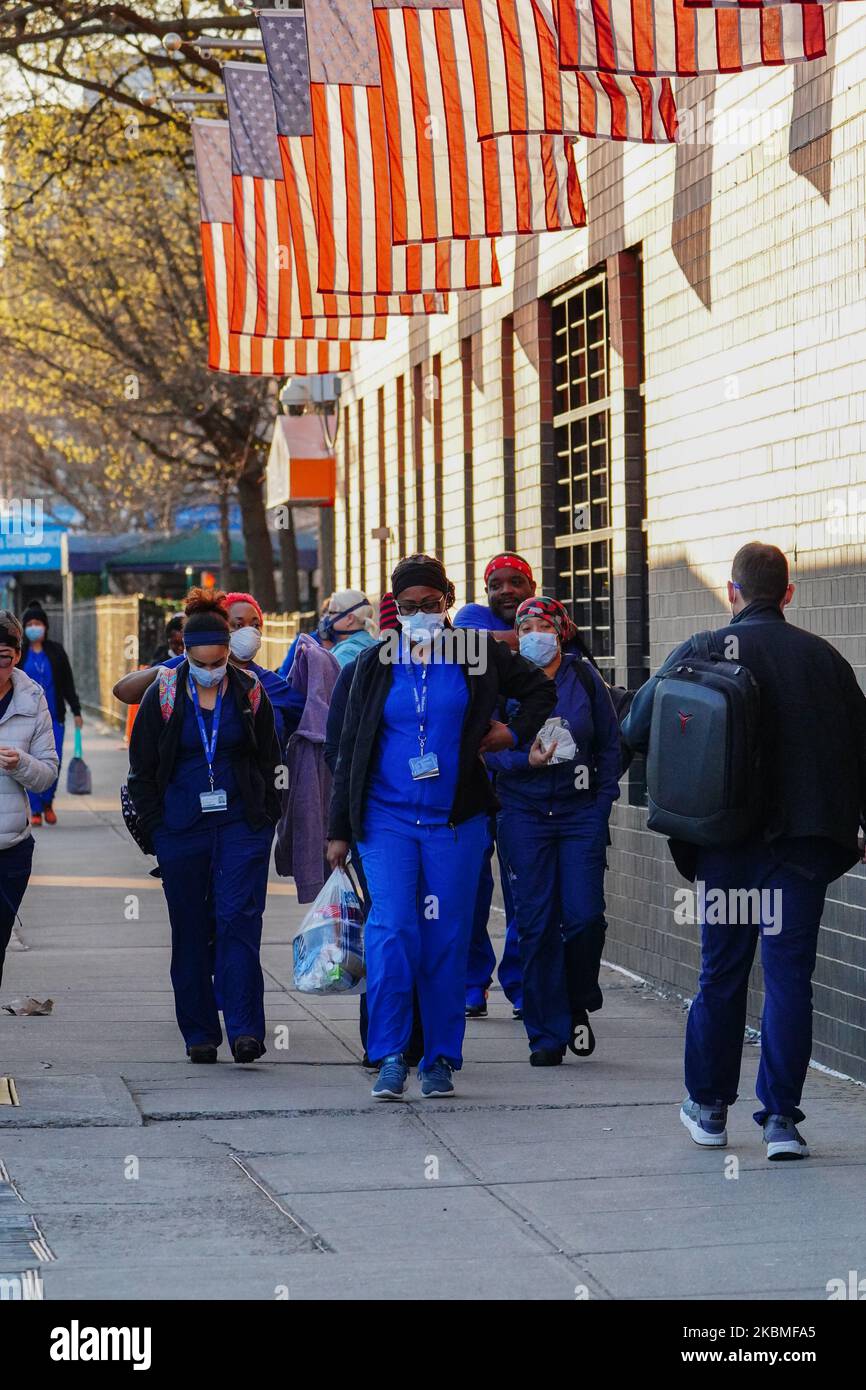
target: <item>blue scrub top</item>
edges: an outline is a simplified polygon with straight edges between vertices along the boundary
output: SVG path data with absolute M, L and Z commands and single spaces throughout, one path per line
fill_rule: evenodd
M 45 651 L 36 652 L 31 646 L 20 668 L 43 688 L 52 720 L 57 722 L 57 711 L 53 672 L 50 661 Z
M 470 603 L 463 606 L 456 615 L 453 621 L 455 627 L 495 631 L 513 631 L 513 625 L 495 614 L 488 606 L 474 603 Z
M 226 811 L 202 812 L 199 794 L 210 789 L 207 765 L 193 702 L 184 690 L 183 722 L 176 763 L 164 796 L 164 815 L 162 829 L 178 831 L 196 828 L 205 823 L 214 825 L 230 823 L 245 818 L 241 794 L 232 763 L 233 755 L 244 746 L 244 733 L 241 718 L 234 699 L 229 691 L 223 696 L 217 746 L 214 761 L 214 788 L 227 792 L 228 803 Z M 202 713 L 208 738 L 212 735 L 214 711 L 203 709 Z
M 413 663 L 394 665 L 392 685 L 385 703 L 368 790 L 367 811 L 374 814 L 378 808 L 413 824 L 448 824 L 456 793 L 462 727 L 469 700 L 466 673 L 458 664 L 432 662 L 427 667 L 426 753 L 436 753 L 440 771 L 437 777 L 415 781 L 412 777 L 408 760 L 419 756 L 419 722 L 414 691 L 421 699 L 421 667 Z

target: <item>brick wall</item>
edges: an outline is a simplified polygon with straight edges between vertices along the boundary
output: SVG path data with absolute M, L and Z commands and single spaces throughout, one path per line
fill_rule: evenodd
M 337 489 L 337 583 L 358 582 L 362 545 L 370 588 L 378 583 L 381 544 L 368 533 L 379 517 L 377 393 L 383 390 L 389 568 L 398 557 L 398 498 L 405 495 L 406 549 L 417 545 L 418 479 L 423 479 L 424 543 L 432 549 L 436 530 L 436 419 L 425 387 L 440 360 L 442 555 L 456 583 L 458 603 L 483 594 L 483 563 L 506 544 L 517 547 L 551 583 L 553 560 L 550 294 L 590 271 L 606 270 L 611 341 L 612 435 L 611 463 L 617 679 L 633 686 L 644 668 L 642 614 L 648 606 L 651 665 L 692 630 L 721 621 L 729 560 L 739 544 L 758 535 L 787 549 L 798 588 L 792 618 L 834 641 L 866 682 L 866 107 L 866 16 L 861 5 L 828 8 L 832 34 L 827 58 L 818 63 L 678 83 L 677 101 L 696 137 L 675 149 L 585 143 L 579 161 L 590 224 L 579 232 L 501 243 L 502 288 L 459 297 L 448 316 L 391 327 L 387 343 L 359 349 L 347 396 L 349 487 Z M 610 959 L 690 997 L 699 966 L 696 929 L 673 921 L 673 893 L 680 881 L 659 838 L 646 831 L 644 811 L 625 797 L 615 811 L 608 886 Z M 815 1057 L 832 1066 L 866 1079 L 866 877 L 857 869 L 832 887 L 815 978 Z M 366 535 L 360 532 L 357 402 L 365 400 Z M 760 980 L 756 973 L 749 1021 L 760 1017 Z M 344 495 L 350 498 L 350 556 L 345 550 Z

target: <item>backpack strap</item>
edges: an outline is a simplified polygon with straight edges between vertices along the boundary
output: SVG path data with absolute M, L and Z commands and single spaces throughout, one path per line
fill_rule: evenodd
M 709 661 L 721 654 L 715 630 L 705 630 L 695 635 L 693 639 L 695 645 L 697 657 L 702 660 Z
M 248 696 L 253 715 L 255 717 L 261 704 L 262 688 L 260 680 L 253 672 L 247 671 L 246 674 L 251 678 L 254 683 L 248 692 Z
M 158 676 L 159 698 L 160 710 L 163 722 L 168 722 L 175 706 L 177 691 L 177 673 L 179 668 L 170 668 L 160 667 Z

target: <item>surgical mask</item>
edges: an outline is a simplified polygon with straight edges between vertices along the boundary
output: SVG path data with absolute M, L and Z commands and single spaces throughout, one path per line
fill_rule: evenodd
M 244 661 L 251 660 L 260 649 L 262 641 L 261 633 L 253 626 L 246 626 L 232 631 L 230 638 L 230 651 L 237 658 Z
M 407 637 L 419 639 L 432 638 L 438 635 L 444 629 L 444 615 L 440 613 L 426 613 L 419 611 L 411 615 L 397 614 L 402 629 Z
M 28 624 L 25 628 L 25 635 L 30 642 L 43 640 L 46 630 L 44 624 Z
M 207 668 L 199 666 L 190 660 L 189 665 L 190 674 L 198 685 L 204 688 L 214 687 L 221 683 L 227 672 L 227 663 L 217 668 Z
M 519 636 L 519 654 L 538 667 L 545 668 L 555 659 L 558 651 L 558 639 L 555 633 L 540 631 L 532 631 Z

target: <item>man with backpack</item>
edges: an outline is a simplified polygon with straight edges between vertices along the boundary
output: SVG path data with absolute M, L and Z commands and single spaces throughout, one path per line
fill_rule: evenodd
M 765 988 L 755 1119 L 762 1126 L 769 1159 L 807 1158 L 809 1149 L 795 1126 L 804 1118 L 800 1101 L 811 1052 L 812 1022 L 811 980 L 827 886 L 858 861 L 858 830 L 866 803 L 866 699 L 849 664 L 829 642 L 786 621 L 784 612 L 793 595 L 786 556 L 776 547 L 752 541 L 736 553 L 726 591 L 733 618 L 722 628 L 687 639 L 636 695 L 622 731 L 631 748 L 647 753 L 648 827 L 666 832 L 678 871 L 695 883 L 702 934 L 702 964 L 699 987 L 688 1017 L 685 1053 L 686 1100 L 679 1113 L 690 1135 L 700 1145 L 725 1146 L 727 1109 L 736 1100 L 746 1016 L 749 975 L 759 935 Z

